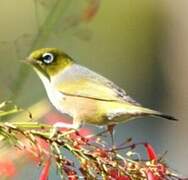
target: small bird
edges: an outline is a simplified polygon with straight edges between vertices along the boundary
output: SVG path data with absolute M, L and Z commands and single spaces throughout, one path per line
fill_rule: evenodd
M 35 51 L 31 53 L 27 59 L 27 63 L 31 64 L 34 69 L 37 73 L 44 85 L 48 96 L 50 101 L 55 107 L 59 111 L 64 114 L 67 114 L 72 117 L 73 121 L 71 125 L 59 122 L 58 125 L 67 128 L 78 128 L 85 123 L 97 125 L 101 126 L 118 124 L 122 122 L 126 122 L 132 119 L 148 116 L 156 116 L 164 118 L 171 120 L 178 120 L 173 117 L 151 109 L 143 107 L 129 96 L 127 94 L 124 90 L 120 88 L 111 81 L 106 78 L 87 68 L 76 63 L 70 56 L 56 48 L 42 48 Z

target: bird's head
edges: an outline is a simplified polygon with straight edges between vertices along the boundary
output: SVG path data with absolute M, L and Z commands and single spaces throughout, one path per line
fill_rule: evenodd
M 38 73 L 44 76 L 50 80 L 52 76 L 53 76 L 62 71 L 67 67 L 71 65 L 73 62 L 72 57 L 71 59 L 68 55 L 61 51 L 55 48 L 43 48 L 33 51 L 28 57 L 26 62 L 32 65 L 37 72 Z

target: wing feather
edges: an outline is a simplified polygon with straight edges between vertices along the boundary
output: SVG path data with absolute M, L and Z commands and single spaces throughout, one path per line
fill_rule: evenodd
M 97 99 L 107 101 L 121 101 L 128 102 L 135 105 L 139 105 L 138 103 L 129 96 L 128 96 L 124 90 L 120 88 L 111 81 L 104 77 L 82 66 L 75 64 L 70 67 L 64 70 L 64 72 L 56 77 L 55 85 L 59 91 L 65 94 L 67 94 L 75 96 L 79 96 Z

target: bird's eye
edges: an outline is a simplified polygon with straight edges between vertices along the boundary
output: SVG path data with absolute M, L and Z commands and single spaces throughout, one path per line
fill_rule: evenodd
M 47 64 L 48 64 L 52 63 L 54 59 L 54 55 L 51 53 L 44 53 L 42 57 L 43 58 L 43 62 Z

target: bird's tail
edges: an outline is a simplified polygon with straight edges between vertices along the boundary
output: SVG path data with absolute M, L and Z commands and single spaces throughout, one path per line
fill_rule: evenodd
M 107 109 L 109 110 L 108 115 L 109 113 L 109 117 L 114 121 L 118 121 L 116 122 L 123 121 L 128 121 L 136 118 L 143 117 L 161 117 L 170 120 L 175 121 L 179 120 L 178 119 L 172 116 L 162 113 L 158 111 L 147 108 L 140 106 L 135 105 L 128 103 L 123 103 L 123 107 L 121 103 L 113 103 L 112 105 L 111 103 L 111 108 L 109 108 L 109 103 Z M 112 113 L 112 108 L 115 111 L 113 112 Z
M 159 117 L 170 120 L 174 121 L 178 121 L 178 119 L 173 116 L 162 113 L 158 111 L 153 110 L 146 108 L 141 108 L 141 117 L 142 115 L 145 116 L 150 116 Z
M 159 112 L 158 114 L 152 114 L 155 116 L 161 117 L 166 119 L 174 121 L 178 121 L 178 119 L 173 116 L 165 114 Z

